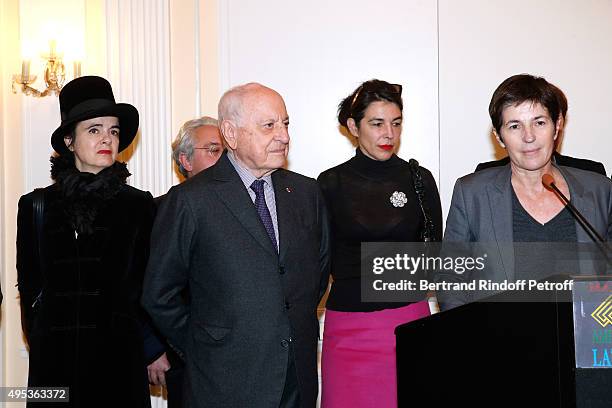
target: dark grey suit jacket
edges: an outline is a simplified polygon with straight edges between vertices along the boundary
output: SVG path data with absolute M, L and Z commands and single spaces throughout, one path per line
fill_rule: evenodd
M 281 168 L 272 174 L 277 210 L 280 249 L 278 254 L 271 242 L 240 177 L 224 154 L 217 164 L 170 190 L 157 215 L 152 234 L 151 252 L 143 293 L 143 304 L 162 333 L 183 354 L 186 361 L 185 404 L 189 407 L 279 407 L 286 375 L 289 347 L 293 346 L 302 407 L 314 407 L 318 392 L 317 369 L 317 348 L 318 332 L 317 305 L 327 285 L 329 273 L 329 230 L 326 210 L 316 181 Z M 188 305 L 181 294 L 187 286 L 191 295 Z
M 489 275 L 481 278 L 498 281 L 507 280 L 514 281 L 514 251 L 511 244 L 513 240 L 512 199 L 511 172 L 510 165 L 506 166 L 490 168 L 460 178 L 456 182 L 446 224 L 444 242 L 476 242 L 489 243 L 497 248 L 497 255 L 489 259 L 489 266 L 485 272 Z M 593 172 L 562 166 L 558 166 L 568 185 L 572 203 L 607 241 L 612 241 L 612 182 L 604 176 Z M 465 299 L 456 298 L 452 299 L 447 296 L 441 296 L 440 306 L 444 310 L 464 303 Z M 576 221 L 577 242 L 592 242 L 586 231 Z M 444 274 L 439 275 L 438 280 L 459 281 L 466 279 L 466 275 Z

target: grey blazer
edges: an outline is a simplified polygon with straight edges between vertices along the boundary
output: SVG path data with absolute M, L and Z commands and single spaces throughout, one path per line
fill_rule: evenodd
M 506 166 L 486 169 L 460 178 L 456 182 L 447 219 L 444 237 L 444 242 L 479 242 L 490 243 L 498 247 L 498 256 L 487 272 L 491 275 L 483 278 L 514 281 L 514 252 L 511 245 L 502 245 L 513 241 L 512 199 L 511 173 L 510 164 Z M 568 184 L 572 203 L 607 241 L 612 241 L 612 181 L 599 174 L 569 167 L 557 166 Z M 592 242 L 586 231 L 576 221 L 577 242 Z M 456 306 L 462 302 L 443 301 L 440 308 L 445 309 Z M 443 274 L 439 279 L 456 277 Z
M 143 304 L 162 333 L 186 360 L 185 401 L 187 407 L 278 407 L 286 375 L 289 347 L 293 347 L 302 407 L 315 407 L 318 390 L 317 371 L 317 344 L 319 328 L 317 316 L 317 305 L 327 285 L 329 273 L 329 229 L 325 206 L 315 180 L 281 169 L 272 174 L 276 200 L 280 249 L 278 254 L 271 242 L 240 177 L 224 154 L 217 164 L 170 190 L 160 208 L 153 228 L 150 257 L 143 292 Z M 190 293 L 188 304 L 181 294 L 186 288 Z

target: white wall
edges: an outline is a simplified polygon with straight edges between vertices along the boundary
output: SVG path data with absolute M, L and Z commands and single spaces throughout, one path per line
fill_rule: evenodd
M 323 170 L 346 160 L 355 153 L 351 142 L 339 132 L 336 117 L 338 103 L 365 80 L 377 78 L 404 86 L 405 120 L 400 154 L 404 157 L 415 157 L 437 175 L 438 167 L 437 59 L 436 2 L 389 0 L 382 2 L 363 0 L 312 1 L 298 3 L 279 0 L 250 1 L 246 0 L 221 1 L 220 71 L 221 89 L 251 81 L 257 81 L 277 89 L 285 99 L 291 123 L 290 169 L 315 177 Z
M 444 216 L 448 209 L 455 179 L 474 170 L 478 162 L 506 156 L 491 139 L 488 106 L 493 90 L 508 76 L 525 72 L 543 76 L 566 92 L 570 106 L 562 153 L 602 161 L 608 171 L 612 170 L 612 138 L 612 122 L 606 120 L 612 111 L 612 83 L 606 74 L 612 70 L 612 3 L 607 0 L 569 1 L 437 0 L 385 1 L 373 2 L 362 0 L 315 1 L 299 4 L 270 0 L 230 0 L 221 2 L 220 23 L 220 91 L 239 83 L 258 81 L 276 88 L 285 98 L 291 119 L 290 169 L 315 177 L 322 170 L 344 161 L 353 154 L 350 142 L 338 132 L 335 116 L 337 104 L 362 81 L 375 77 L 403 84 L 405 126 L 399 155 L 405 159 L 414 157 L 431 170 L 439 182 Z
M 405 122 L 400 157 L 415 157 L 438 177 L 444 210 L 448 208 L 454 179 L 472 170 L 478 162 L 495 158 L 487 109 L 493 89 L 505 78 L 515 73 L 528 72 L 544 76 L 567 93 L 570 109 L 562 153 L 603 161 L 609 173 L 612 169 L 612 98 L 612 52 L 612 3 L 608 0 L 513 0 L 381 0 L 377 2 L 354 0 L 295 2 L 265 0 L 55 0 L 55 10 L 71 10 L 81 16 L 85 51 L 83 72 L 110 76 L 118 100 L 136 104 L 142 115 L 141 141 L 129 164 L 136 176 L 131 182 L 158 195 L 177 181 L 170 172 L 169 142 L 182 122 L 200 114 L 215 114 L 216 99 L 230 86 L 255 80 L 276 88 L 285 98 L 291 119 L 290 169 L 312 176 L 349 158 L 354 153 L 350 141 L 339 133 L 336 118 L 337 104 L 361 82 L 375 77 L 404 85 Z M 49 133 L 60 123 L 57 98 L 35 99 L 11 93 L 10 75 L 20 71 L 20 38 L 30 34 L 19 23 L 31 20 L 30 9 L 43 0 L 0 0 L 0 42 L 3 56 L 0 62 L 0 134 L 2 165 L 0 173 L 2 285 L 5 295 L 2 320 L 4 384 L 19 385 L 25 376 L 15 284 L 14 258 L 16 203 L 19 195 L 48 182 Z
M 171 95 L 170 26 L 169 2 L 165 0 L 134 0 L 130 1 L 106 0 L 104 9 L 106 20 L 105 32 L 107 69 L 106 76 L 112 84 L 116 101 L 132 103 L 139 110 L 140 130 L 135 140 L 130 147 L 120 154 L 119 160 L 126 161 L 132 174 L 128 182 L 135 187 L 150 191 L 155 196 L 163 195 L 175 180 L 170 158 L 172 99 Z
M 612 68 L 612 3 L 608 0 L 565 1 L 541 0 L 514 0 L 510 2 L 501 0 L 440 0 L 439 17 L 440 122 L 441 192 L 445 215 L 448 209 L 455 178 L 472 171 L 478 162 L 495 159 L 496 144 L 490 134 L 491 125 L 488 113 L 488 106 L 493 91 L 505 79 L 514 74 L 529 73 L 545 77 L 565 92 L 569 105 L 567 125 L 561 152 L 570 156 L 590 158 L 604 163 L 608 174 L 612 169 L 612 86 L 610 75 Z

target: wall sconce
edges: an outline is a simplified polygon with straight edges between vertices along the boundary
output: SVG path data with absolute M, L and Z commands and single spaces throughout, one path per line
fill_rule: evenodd
M 12 84 L 13 93 L 17 93 L 16 85 L 18 85 L 23 94 L 38 97 L 44 97 L 52 94 L 59 95 L 64 83 L 65 77 L 65 67 L 62 58 L 62 54 L 56 53 L 56 44 L 53 39 L 50 43 L 50 50 L 49 54 L 43 54 L 42 57 L 47 60 L 46 67 L 44 73 L 44 81 L 46 85 L 46 89 L 40 91 L 31 86 L 37 79 L 37 75 L 30 75 L 30 60 L 23 60 L 22 65 L 22 71 L 20 75 L 13 75 Z M 75 78 L 81 76 L 81 61 L 74 61 L 73 73 Z

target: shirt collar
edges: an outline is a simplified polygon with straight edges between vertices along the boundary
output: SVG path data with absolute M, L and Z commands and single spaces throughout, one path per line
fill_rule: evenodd
M 244 184 L 247 189 L 249 189 L 253 182 L 258 179 L 252 174 L 250 170 L 245 167 L 241 165 L 235 157 L 233 151 L 229 150 L 228 149 L 227 156 L 230 162 L 237 172 Z M 271 173 L 260 178 L 270 187 L 273 187 Z

